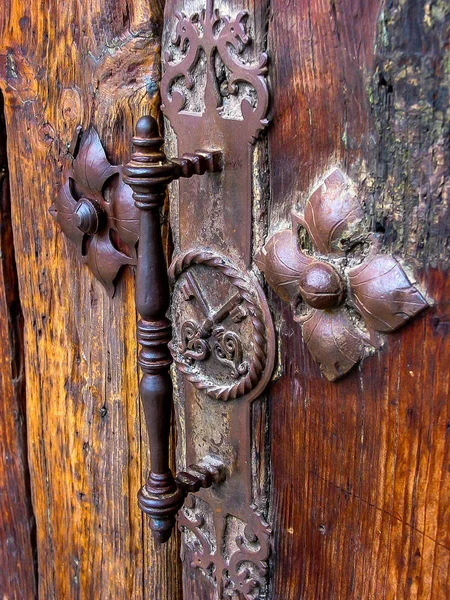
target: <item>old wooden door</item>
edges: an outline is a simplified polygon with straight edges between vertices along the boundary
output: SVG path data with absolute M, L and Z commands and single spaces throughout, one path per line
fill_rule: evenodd
M 244 64 L 235 69 L 219 39 L 215 65 L 219 111 L 232 121 L 229 81 L 253 81 L 257 94 L 247 102 L 258 107 L 265 93 L 248 72 L 264 77 L 262 52 L 267 51 L 271 124 L 252 148 L 252 223 L 250 239 L 241 212 L 247 190 L 220 195 L 216 206 L 207 195 L 201 199 L 213 207 L 211 214 L 199 206 L 195 220 L 189 218 L 189 199 L 202 194 L 201 184 L 192 183 L 171 191 L 175 252 L 198 256 L 213 246 L 216 257 L 238 261 L 244 271 L 263 275 L 277 335 L 275 372 L 265 393 L 252 403 L 251 451 L 253 505 L 271 525 L 272 552 L 265 575 L 250 559 L 268 556 L 262 517 L 247 535 L 233 513 L 221 529 L 209 514 L 224 510 L 213 494 L 203 493 L 181 522 L 185 532 L 183 576 L 185 598 L 271 598 L 275 600 L 390 599 L 440 599 L 449 598 L 449 393 L 448 276 L 449 192 L 448 47 L 450 8 L 447 2 L 416 0 L 274 0 L 270 2 L 231 0 L 202 3 L 171 0 L 166 3 L 162 95 L 169 122 L 168 140 L 183 153 L 196 134 L 186 138 L 180 96 L 185 98 L 185 110 L 195 114 L 204 94 L 205 115 L 213 102 L 201 82 L 202 69 L 185 50 L 200 41 L 205 53 L 209 22 L 230 15 L 221 33 Z M 227 402 L 221 413 L 229 422 L 229 432 L 217 417 L 207 424 L 211 403 L 191 388 L 204 382 L 180 360 L 181 368 L 192 378 L 179 387 L 188 455 L 206 439 L 198 433 L 203 428 L 225 454 L 243 432 Z M 228 158 L 225 133 L 225 168 L 239 173 L 240 152 Z M 245 143 L 250 110 L 242 104 L 241 144 Z M 187 70 L 193 74 L 188 86 L 176 79 Z M 199 10 L 200 25 L 194 27 L 187 17 Z M 234 560 L 239 553 L 248 560 L 239 571 Z M 251 261 L 240 251 L 246 241 L 251 249 Z M 225 232 L 216 223 L 227 219 Z M 247 9 L 248 21 L 238 12 Z
M 449 99 L 448 44 L 450 8 L 446 1 L 405 0 L 270 2 L 268 46 L 272 56 L 273 127 L 269 131 L 270 200 L 268 204 L 268 230 L 280 230 L 292 207 L 306 216 L 305 203 L 312 188 L 335 165 L 355 184 L 370 231 L 382 234 L 380 252 L 397 257 L 431 305 L 402 328 L 385 336 L 383 347 L 335 382 L 326 381 L 306 345 L 290 308 L 271 293 L 280 335 L 280 377 L 269 392 L 272 483 L 271 504 L 275 542 L 273 598 L 285 599 L 442 599 L 450 597 L 449 562 L 449 366 L 450 362 L 448 253 L 449 215 Z M 373 295 L 389 297 L 389 284 L 382 286 Z M 382 277 L 382 272 L 372 271 L 372 278 Z M 323 256 L 316 245 L 312 252 Z M 328 227 L 340 226 L 336 219 Z M 331 192 L 329 202 L 337 201 Z
M 177 600 L 181 597 L 177 540 L 168 546 L 156 547 L 135 500 L 147 466 L 146 432 L 140 412 L 136 358 L 133 272 L 124 272 L 113 299 L 78 260 L 76 250 L 56 226 L 48 211 L 62 183 L 62 170 L 76 126 L 95 126 L 110 162 L 117 165 L 129 157 L 132 125 L 144 112 L 158 113 L 159 50 L 163 7 L 155 1 L 54 2 L 2 3 L 0 14 L 1 166 L 2 215 L 1 374 L 0 596 L 6 599 L 114 599 L 165 598 Z
M 267 390 L 252 403 L 251 460 L 259 475 L 252 485 L 254 499 L 271 532 L 267 570 L 245 596 L 227 572 L 195 567 L 191 559 L 199 547 L 183 516 L 184 541 L 181 564 L 178 533 L 163 547 L 155 543 L 134 499 L 148 469 L 147 436 L 138 399 L 132 269 L 124 270 L 111 299 L 46 213 L 61 184 L 63 167 L 76 125 L 95 127 L 112 165 L 129 160 L 131 130 L 141 114 L 159 112 L 160 44 L 180 61 L 176 10 L 191 16 L 212 3 L 201 0 L 93 1 L 18 4 L 4 0 L 0 23 L 1 128 L 0 133 L 1 249 L 0 324 L 2 336 L 0 434 L 0 591 L 3 598 L 202 600 L 229 598 L 262 600 L 443 599 L 450 597 L 449 365 L 450 361 L 448 258 L 449 218 L 449 5 L 443 0 L 214 0 L 220 15 L 237 19 L 244 8 L 250 44 L 241 38 L 245 60 L 251 65 L 261 51 L 269 54 L 270 124 L 251 148 L 251 251 L 249 269 L 265 288 L 276 333 L 276 364 Z M 180 217 L 178 187 L 171 197 L 175 251 L 186 225 Z M 217 545 L 229 561 L 235 543 L 226 535 Z M 167 127 L 167 151 L 175 152 L 180 139 Z M 309 280 L 302 267 L 312 259 L 322 265 Z M 219 236 L 234 248 L 239 235 L 230 228 Z M 222 99 L 231 93 L 221 86 L 230 73 L 217 67 Z M 178 460 L 184 466 L 185 438 L 181 436 Z M 286 277 L 282 257 L 295 275 Z M 178 402 L 178 417 L 183 424 L 183 402 Z

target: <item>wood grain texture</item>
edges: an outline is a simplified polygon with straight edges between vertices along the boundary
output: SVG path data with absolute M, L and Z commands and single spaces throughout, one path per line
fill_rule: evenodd
M 374 39 L 380 0 L 362 1 L 295 0 L 288 3 L 274 1 L 271 5 L 271 17 L 269 27 L 269 51 L 271 62 L 270 70 L 273 98 L 273 124 L 269 133 L 271 161 L 270 168 L 272 199 L 270 226 L 274 226 L 279 218 L 287 218 L 293 204 L 305 199 L 307 192 L 329 167 L 337 162 L 351 175 L 361 173 L 361 162 L 366 159 L 374 144 L 370 123 L 369 97 L 366 91 L 367 79 L 372 68 Z
M 270 597 L 274 600 L 344 599 L 440 599 L 450 596 L 449 411 L 450 318 L 448 269 L 449 113 L 448 33 L 449 9 L 445 0 L 271 0 L 269 16 L 265 2 L 216 1 L 217 9 L 233 14 L 246 7 L 261 34 L 257 48 L 265 48 L 267 26 L 274 119 L 269 135 L 271 198 L 266 207 L 264 195 L 255 209 L 257 239 L 266 213 L 268 230 L 276 230 L 294 205 L 301 207 L 316 178 L 333 165 L 339 165 L 358 183 L 374 228 L 385 235 L 385 247 L 416 268 L 421 288 L 434 300 L 434 306 L 388 339 L 384 348 L 339 383 L 327 383 L 307 351 L 289 309 L 270 296 L 280 335 L 280 376 L 270 387 L 270 425 L 272 476 L 271 519 L 274 531 L 273 582 Z M 27 386 L 27 428 L 33 504 L 36 520 L 40 598 L 180 599 L 180 574 L 176 565 L 177 544 L 156 549 L 134 499 L 148 469 L 145 428 L 138 401 L 132 277 L 127 273 L 112 301 L 77 261 L 72 249 L 45 213 L 60 182 L 65 151 L 75 125 L 95 124 L 112 162 L 128 159 L 132 124 L 150 108 L 156 115 L 161 7 L 155 3 L 95 0 L 87 4 L 50 1 L 22 6 L 10 0 L 0 18 L 0 85 L 5 95 L 12 197 L 12 216 L 21 301 L 25 320 L 25 367 Z M 23 554 L 19 565 L 12 552 L 1 555 L 16 580 L 7 580 L 13 598 L 19 581 L 25 598 L 34 598 L 31 526 L 7 515 L 14 542 Z M 26 499 L 26 467 L 23 451 L 23 433 L 1 412 L 0 426 L 7 425 L 2 452 L 17 452 L 8 483 L 9 494 Z M 187 600 L 211 598 L 211 585 L 186 563 L 184 575 Z M 255 412 L 255 453 L 264 456 L 265 410 Z M 0 286 L 0 327 L 7 336 L 10 305 Z M 16 407 L 22 402 L 8 377 L 1 380 L 3 396 Z M 260 148 L 256 161 L 262 179 L 266 178 L 266 153 Z M 1 375 L 13 364 L 7 347 Z M 30 505 L 25 501 L 24 512 L 31 517 Z
M 0 555 L 0 593 L 3 598 L 22 600 L 32 600 L 36 595 L 35 544 L 34 518 L 31 503 L 30 480 L 27 456 L 25 416 L 26 408 L 26 392 L 24 366 L 23 319 L 20 303 L 12 233 L 8 167 L 6 149 L 6 130 L 3 114 L 3 97 L 0 93 L 0 248 L 1 252 L 0 269 L 0 338 L 2 342 L 0 353 Z
M 280 377 L 270 389 L 270 428 L 272 471 L 272 519 L 275 543 L 272 599 L 442 599 L 450 596 L 449 495 L 449 368 L 450 364 L 448 250 L 449 130 L 448 97 L 448 45 L 449 7 L 443 2 L 426 3 L 416 0 L 403 2 L 299 0 L 288 3 L 274 0 L 269 28 L 274 124 L 269 133 L 271 188 L 269 230 L 277 230 L 293 206 L 302 208 L 314 180 L 333 165 L 341 166 L 357 182 L 374 230 L 385 232 L 384 247 L 415 268 L 421 288 L 435 301 L 433 306 L 389 338 L 383 350 L 364 361 L 361 367 L 336 383 L 327 383 L 307 350 L 289 307 L 270 294 L 279 329 L 281 346 Z
M 283 366 L 286 374 L 273 388 L 273 400 L 284 398 L 277 411 L 272 403 L 272 439 L 289 439 L 294 459 L 286 462 L 282 444 L 272 444 L 273 464 L 274 526 L 276 533 L 275 575 L 274 598 L 447 598 L 449 589 L 448 500 L 448 364 L 450 353 L 448 339 L 448 280 L 433 269 L 427 272 L 427 284 L 439 290 L 436 307 L 391 337 L 388 347 L 377 356 L 366 360 L 360 371 L 348 375 L 345 380 L 332 384 L 322 381 L 287 310 L 283 314 L 282 344 L 294 346 L 303 367 L 285 358 Z
M 162 21 L 161 7 L 157 2 L 98 0 L 80 3 L 55 1 L 23 4 L 6 0 L 0 18 L 0 85 L 5 95 L 14 236 L 20 292 L 25 322 L 25 367 L 27 383 L 27 426 L 33 505 L 36 518 L 39 597 L 49 599 L 97 598 L 118 600 L 148 598 L 180 599 L 177 539 L 163 547 L 156 547 L 136 501 L 136 493 L 145 479 L 148 465 L 146 432 L 138 398 L 137 357 L 135 338 L 134 283 L 130 271 L 124 274 L 114 298 L 109 299 L 99 283 L 78 262 L 74 251 L 46 212 L 60 184 L 64 156 L 76 125 L 95 125 L 112 164 L 129 159 L 133 125 L 142 114 L 151 111 L 157 116 L 159 69 L 159 37 Z

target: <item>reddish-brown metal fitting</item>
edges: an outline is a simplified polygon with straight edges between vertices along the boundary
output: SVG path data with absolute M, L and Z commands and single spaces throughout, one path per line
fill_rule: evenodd
M 143 373 L 140 385 L 141 396 L 150 440 L 151 468 L 150 475 L 138 495 L 139 507 L 150 516 L 150 526 L 156 539 L 163 543 L 169 539 L 175 522 L 175 518 L 188 492 L 211 486 L 217 477 L 217 464 L 211 473 L 207 465 L 194 465 L 175 479 L 169 466 L 169 437 L 173 390 L 169 370 L 172 360 L 169 347 L 172 337 L 171 323 L 166 316 L 170 303 L 169 282 L 160 229 L 160 209 L 163 205 L 167 186 L 179 173 L 176 163 L 168 160 L 162 149 L 164 139 L 160 137 L 156 120 L 146 115 L 138 121 L 133 142 L 135 150 L 129 163 L 123 168 L 124 182 L 132 188 L 134 201 L 140 212 L 140 239 L 136 275 L 136 308 L 141 318 L 137 325 L 138 342 L 141 346 L 138 362 Z M 206 158 L 188 154 L 186 161 L 198 175 L 208 168 Z
M 334 169 L 313 192 L 306 203 L 303 214 L 292 213 L 292 228 L 276 232 L 258 253 L 256 263 L 264 273 L 269 284 L 283 300 L 290 302 L 295 312 L 295 319 L 301 323 L 306 345 L 328 379 L 335 380 L 346 373 L 367 354 L 369 349 L 380 346 L 377 332 L 389 332 L 398 328 L 428 305 L 421 293 L 408 278 L 399 261 L 395 257 L 380 253 L 380 241 L 365 229 L 363 209 L 350 181 L 339 169 Z M 300 246 L 299 227 L 303 227 L 310 239 L 313 253 L 303 250 Z M 363 241 L 370 248 L 364 259 L 352 257 L 351 251 Z
M 75 246 L 80 260 L 88 265 L 92 273 L 103 285 L 111 297 L 114 293 L 117 276 L 123 266 L 136 264 L 136 254 L 135 245 L 138 240 L 139 220 L 139 212 L 133 202 L 131 190 L 121 179 L 121 166 L 110 165 L 96 130 L 90 127 L 83 135 L 81 128 L 77 127 L 70 149 L 71 158 L 70 163 L 64 172 L 64 182 L 49 212 L 60 226 L 63 232 Z

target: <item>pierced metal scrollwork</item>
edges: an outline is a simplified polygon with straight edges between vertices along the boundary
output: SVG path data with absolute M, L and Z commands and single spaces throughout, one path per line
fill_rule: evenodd
M 111 165 L 107 158 L 99 137 L 95 129 L 91 127 L 82 135 L 79 127 L 72 143 L 73 158 L 64 173 L 64 182 L 49 212 L 77 249 L 80 260 L 88 265 L 92 273 L 103 285 L 110 296 L 114 295 L 115 287 L 114 283 L 121 268 L 125 265 L 135 265 L 137 260 L 135 247 L 139 236 L 139 212 L 134 203 L 131 190 L 123 181 L 121 175 L 122 165 Z
M 313 357 L 318 361 L 325 376 L 331 381 L 345 374 L 371 350 L 380 346 L 379 332 L 387 333 L 397 329 L 429 304 L 408 277 L 398 260 L 392 256 L 381 253 L 381 243 L 379 237 L 369 233 L 365 226 L 363 209 L 350 181 L 339 169 L 334 169 L 313 192 L 307 202 L 303 214 L 292 213 L 292 227 L 274 234 L 257 255 L 256 263 L 275 292 L 284 300 L 291 303 L 294 313 L 294 319 L 301 323 L 305 342 Z M 311 243 L 311 250 L 301 249 L 299 241 L 299 228 Z
M 192 505 L 185 505 L 178 518 L 183 534 L 186 562 L 200 568 L 211 584 L 211 594 L 222 600 L 254 600 L 267 597 L 267 562 L 270 552 L 269 530 L 262 514 L 266 509 L 264 501 L 252 487 L 252 478 L 265 477 L 264 467 L 253 454 L 252 427 L 253 402 L 260 406 L 260 397 L 271 377 L 276 349 L 274 329 L 264 293 L 252 271 L 252 226 L 254 145 L 259 134 L 268 124 L 269 93 L 267 83 L 267 56 L 263 51 L 264 35 L 255 35 L 252 44 L 246 30 L 247 15 L 244 11 L 227 17 L 218 13 L 212 0 L 206 0 L 206 8 L 193 16 L 167 11 L 167 26 L 163 37 L 164 61 L 161 85 L 162 109 L 170 125 L 167 131 L 176 133 L 177 154 L 199 147 L 222 150 L 223 170 L 204 179 L 185 179 L 172 189 L 171 209 L 174 220 L 175 257 L 170 270 L 173 287 L 171 314 L 173 325 L 172 353 L 177 370 L 177 380 L 180 392 L 176 407 L 180 420 L 180 432 L 193 432 L 185 436 L 184 459 L 187 464 L 196 464 L 204 454 L 220 457 L 229 476 L 220 489 L 198 490 Z M 258 20 L 249 26 L 257 33 Z M 194 219 L 192 198 L 196 201 Z M 185 2 L 186 10 L 193 3 Z
M 230 513 L 215 515 L 206 501 L 190 494 L 179 516 L 179 527 L 185 534 L 185 542 L 190 551 L 191 567 L 201 569 L 204 575 L 217 586 L 218 597 L 222 600 L 255 600 L 266 597 L 267 587 L 268 559 L 270 555 L 270 527 L 258 512 L 253 512 L 249 524 Z
M 211 310 L 203 294 L 193 273 L 189 272 L 183 285 L 183 296 L 186 301 L 196 300 L 199 310 L 203 314 L 204 320 L 200 323 L 190 320 L 185 321 L 181 326 L 179 352 L 188 364 L 194 365 L 195 361 L 201 361 L 208 360 L 213 354 L 218 361 L 229 368 L 233 379 L 237 379 L 248 372 L 248 362 L 242 360 L 243 353 L 242 342 L 238 334 L 228 330 L 220 324 L 229 317 L 237 324 L 247 316 L 245 312 L 236 311 L 244 300 L 240 293 L 235 294 L 216 311 Z
M 250 64 L 242 59 L 242 54 L 251 41 L 246 32 L 245 22 L 248 16 L 247 11 L 242 11 L 233 19 L 227 16 L 220 16 L 218 11 L 213 8 L 214 0 L 207 0 L 206 7 L 201 13 L 188 16 L 180 11 L 176 13 L 177 22 L 173 36 L 171 49 L 165 56 L 166 67 L 161 83 L 162 109 L 172 121 L 175 115 L 184 110 L 192 114 L 202 114 L 210 109 L 217 110 L 224 119 L 243 120 L 250 140 L 254 140 L 258 134 L 268 123 L 266 116 L 268 108 L 269 96 L 266 78 L 268 57 L 266 53 L 261 53 L 256 63 Z M 203 66 L 201 75 L 195 73 L 200 62 Z M 190 96 L 196 96 L 190 103 Z
M 231 371 L 231 377 L 234 379 L 239 379 L 242 375 L 246 375 L 249 370 L 249 365 L 247 361 L 243 361 L 243 353 L 241 340 L 238 334 L 231 331 L 226 331 L 223 327 L 218 327 L 212 332 L 215 339 L 213 343 L 214 352 L 219 362 L 228 367 Z
M 193 364 L 197 361 L 202 361 L 208 359 L 211 353 L 210 346 L 200 335 L 200 325 L 193 321 L 187 320 L 182 325 L 181 329 L 179 351 L 188 364 Z

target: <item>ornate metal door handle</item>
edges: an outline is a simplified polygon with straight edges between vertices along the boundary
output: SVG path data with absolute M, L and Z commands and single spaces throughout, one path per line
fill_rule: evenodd
M 164 139 L 160 137 L 156 120 L 149 116 L 144 116 L 138 121 L 133 142 L 135 150 L 130 162 L 124 167 L 110 165 L 95 130 L 91 128 L 83 136 L 80 127 L 76 131 L 70 152 L 74 159 L 65 173 L 65 181 L 50 211 L 65 233 L 76 245 L 83 262 L 87 262 L 93 273 L 105 287 L 110 295 L 114 295 L 114 282 L 122 265 L 137 263 L 135 296 L 137 310 L 141 317 L 137 325 L 137 337 L 141 348 L 139 364 L 143 372 L 140 389 L 151 447 L 151 473 L 138 495 L 139 506 L 150 518 L 150 526 L 156 538 L 161 542 L 168 541 L 175 521 L 175 517 L 187 494 L 221 483 L 225 477 L 225 468 L 216 457 L 206 455 L 199 462 L 174 476 L 169 467 L 169 431 L 172 406 L 172 381 L 169 373 L 172 357 L 168 347 L 172 337 L 172 326 L 166 315 L 170 302 L 169 283 L 160 230 L 160 210 L 164 202 L 167 186 L 172 180 L 220 171 L 222 167 L 222 152 L 200 150 L 168 161 L 162 149 Z M 137 258 L 134 247 L 139 238 L 140 242 Z M 112 180 L 116 174 L 124 176 L 117 181 Z
M 134 152 L 128 165 L 110 165 L 95 130 L 77 131 L 70 151 L 73 160 L 51 212 L 97 278 L 113 296 L 115 279 L 122 265 L 137 264 L 135 304 L 140 317 L 137 328 L 142 374 L 140 389 L 151 447 L 151 473 L 138 495 L 139 507 L 148 514 L 154 535 L 161 543 L 169 539 L 179 510 L 179 521 L 192 562 L 206 573 L 225 595 L 237 590 L 249 597 L 266 597 L 270 535 L 265 494 L 255 488 L 269 476 L 252 428 L 256 405 L 272 375 L 277 348 L 270 310 L 261 286 L 265 280 L 278 296 L 291 304 L 295 320 L 301 323 L 305 343 L 327 379 L 337 380 L 380 343 L 380 332 L 393 331 L 428 305 L 426 300 L 408 277 L 399 260 L 380 251 L 377 239 L 366 227 L 362 205 L 349 178 L 337 166 L 325 174 L 302 208 L 292 207 L 292 226 L 280 228 L 269 222 L 270 237 L 256 222 L 254 208 L 256 193 L 262 194 L 254 175 L 263 159 L 254 150 L 256 139 L 268 124 L 267 54 L 250 52 L 244 11 L 231 18 L 215 11 L 212 0 L 206 0 L 206 9 L 190 17 L 181 12 L 171 15 L 164 74 L 161 83 L 162 109 L 171 126 L 181 158 L 166 159 L 156 121 L 149 116 L 140 118 L 133 140 Z M 186 436 L 181 441 L 188 468 L 174 476 L 169 467 L 168 442 L 173 393 L 170 369 L 173 360 L 180 393 L 179 411 Z M 169 183 L 180 179 L 171 196 L 175 255 L 167 270 L 160 231 L 160 212 Z M 191 151 L 207 141 L 212 149 Z M 264 438 L 264 416 L 260 416 L 260 438 Z M 185 502 L 189 492 L 197 493 Z
M 83 134 L 77 130 L 71 150 L 73 160 L 65 175 L 64 183 L 50 211 L 65 233 L 77 246 L 81 257 L 110 294 L 114 294 L 114 281 L 122 264 L 136 264 L 136 307 L 141 319 L 137 322 L 137 338 L 141 348 L 138 361 L 143 373 L 140 385 L 140 392 L 150 441 L 151 473 L 138 495 L 139 507 L 150 516 L 150 527 L 160 543 L 169 540 L 176 516 L 187 495 L 223 483 L 232 464 L 225 465 L 217 453 L 206 453 L 174 478 L 169 466 L 169 432 L 173 398 L 172 381 L 169 370 L 174 357 L 178 368 L 192 386 L 216 401 L 245 399 L 243 424 L 248 427 L 249 403 L 262 392 L 271 375 L 274 359 L 274 333 L 264 296 L 256 281 L 225 257 L 213 249 L 203 248 L 177 254 L 170 270 L 170 277 L 177 290 L 177 299 L 172 307 L 177 320 L 177 333 L 172 340 L 172 325 L 167 315 L 171 304 L 169 277 L 164 255 L 160 226 L 160 210 L 164 203 L 167 187 L 173 180 L 200 175 L 213 177 L 221 172 L 225 158 L 221 150 L 199 150 L 168 160 L 162 149 L 164 139 L 160 137 L 157 122 L 148 115 L 138 121 L 133 141 L 134 152 L 129 163 L 123 166 L 110 166 L 94 128 Z M 211 272 L 222 299 L 204 297 L 205 269 Z M 255 520 L 255 531 L 259 526 L 267 547 L 267 526 L 258 516 Z M 217 374 L 201 370 L 211 357 L 216 362 Z M 192 211 L 200 200 L 193 194 Z M 249 431 L 242 431 L 247 447 Z M 137 258 L 133 250 L 138 239 L 139 243 Z M 246 455 L 237 459 L 247 465 Z M 247 508 L 253 514 L 250 499 Z M 118 174 L 122 176 L 117 182 L 113 178 Z M 190 316 L 184 318 L 186 307 Z
M 204 560 L 216 564 L 218 574 L 229 572 L 229 577 L 246 590 L 265 583 L 266 561 L 270 553 L 269 526 L 252 498 L 252 402 L 261 395 L 271 377 L 275 358 L 275 334 L 266 300 L 256 275 L 252 271 L 252 154 L 257 135 L 266 127 L 269 96 L 266 80 L 267 57 L 263 52 L 250 60 L 240 58 L 250 41 L 245 30 L 246 13 L 241 12 L 234 18 L 220 17 L 211 0 L 207 0 L 205 9 L 197 17 L 176 13 L 177 22 L 174 44 L 182 62 L 168 61 L 161 85 L 162 108 L 177 135 L 181 158 L 166 159 L 155 120 L 145 116 L 137 123 L 132 160 L 125 166 L 109 164 L 96 130 L 77 131 L 69 153 L 74 159 L 65 174 L 65 181 L 50 212 L 77 247 L 79 255 L 112 296 L 118 271 L 126 264 L 136 265 L 136 305 L 140 318 L 137 328 L 142 376 L 140 388 L 150 441 L 151 473 L 137 496 L 141 509 L 149 515 L 154 536 L 163 543 L 169 538 L 178 512 L 189 492 L 198 492 L 199 500 L 209 507 L 201 514 L 212 526 L 211 538 L 223 535 L 226 528 L 236 529 L 240 560 L 252 567 L 243 571 L 232 556 L 205 549 Z M 173 389 L 169 370 L 173 359 L 182 378 L 184 392 L 190 396 L 186 404 L 186 470 L 174 476 L 169 467 L 168 448 Z M 175 240 L 176 254 L 169 273 L 174 292 L 171 299 L 161 237 L 159 212 L 169 183 L 180 178 L 182 241 Z M 200 56 L 207 54 L 205 90 L 196 90 L 196 81 L 191 74 Z M 192 409 L 194 399 L 208 423 L 198 445 L 188 436 L 200 428 Z M 180 518 L 181 527 L 199 537 L 199 520 L 190 518 L 193 501 Z M 223 111 L 219 106 L 214 58 L 223 60 L 221 96 L 229 96 Z M 212 150 L 190 151 L 206 140 L 211 140 Z M 181 76 L 189 89 L 189 100 L 177 83 Z M 204 95 L 188 107 L 194 94 Z M 212 507 L 213 516 L 205 516 Z
M 223 465 L 211 457 L 205 457 L 201 464 L 194 465 L 174 478 L 169 467 L 169 432 L 172 407 L 172 382 L 169 371 L 172 360 L 169 345 L 172 339 L 172 326 L 166 315 L 170 304 L 169 282 L 160 229 L 160 210 L 163 205 L 168 184 L 177 178 L 217 171 L 221 168 L 221 153 L 200 151 L 169 162 L 161 149 L 164 141 L 159 135 L 158 126 L 153 117 L 145 116 L 138 121 L 133 142 L 135 150 L 130 162 L 123 168 L 124 180 L 133 190 L 133 197 L 140 212 L 140 223 L 139 246 L 136 276 L 136 308 L 141 317 L 137 325 L 138 342 L 142 346 L 139 356 L 139 364 L 143 372 L 140 389 L 151 447 L 151 472 L 147 481 L 138 494 L 140 508 L 150 516 L 150 526 L 156 538 L 163 543 L 169 538 L 175 522 L 175 517 L 187 494 L 221 482 L 224 477 Z

